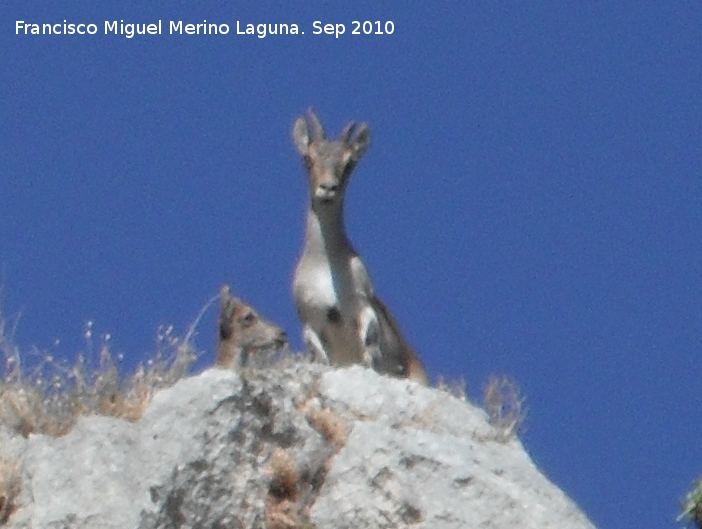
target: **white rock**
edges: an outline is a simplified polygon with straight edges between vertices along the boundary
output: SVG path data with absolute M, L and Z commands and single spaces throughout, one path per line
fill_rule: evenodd
M 28 440 L 12 435 L 0 447 L 0 457 L 20 459 L 23 485 L 18 507 L 6 527 L 33 529 L 66 528 L 148 529 L 162 528 L 263 527 L 280 497 L 271 486 L 271 456 L 276 450 L 294 461 L 298 475 L 297 492 L 290 499 L 291 521 L 308 520 L 318 529 L 399 527 L 434 528 L 498 527 L 591 529 L 592 525 L 574 504 L 538 471 L 518 441 L 499 444 L 482 411 L 441 391 L 386 377 L 360 367 L 337 369 L 301 363 L 284 370 L 245 371 L 243 375 L 213 369 L 183 380 L 156 395 L 142 419 L 136 423 L 105 417 L 82 417 L 73 430 L 61 439 L 31 434 Z M 329 442 L 327 433 L 308 418 L 309 410 L 327 408 L 351 431 L 342 447 Z

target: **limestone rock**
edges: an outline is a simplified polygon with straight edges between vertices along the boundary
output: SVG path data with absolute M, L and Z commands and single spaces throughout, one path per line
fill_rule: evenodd
M 410 381 L 391 379 L 359 366 L 342 369 L 298 363 L 284 369 L 246 370 L 240 374 L 213 368 L 157 393 L 144 416 L 136 423 L 101 416 L 83 417 L 67 435 L 59 438 L 31 434 L 27 440 L 3 430 L 0 457 L 20 460 L 22 491 L 7 527 L 20 529 L 79 528 L 149 529 L 156 528 L 315 528 L 319 529 L 496 527 L 592 529 L 592 524 L 558 488 L 538 471 L 518 440 L 500 443 L 482 411 L 440 390 L 424 387 Z

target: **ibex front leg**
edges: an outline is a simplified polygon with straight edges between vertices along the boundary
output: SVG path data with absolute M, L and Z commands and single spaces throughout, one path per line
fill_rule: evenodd
M 363 355 L 362 359 L 365 366 L 372 368 L 382 355 L 381 346 L 381 325 L 376 313 L 369 304 L 360 311 L 358 324 L 360 341 L 363 345 Z
M 303 325 L 303 338 L 310 353 L 313 361 L 326 364 L 330 364 L 330 360 L 319 337 L 310 325 Z

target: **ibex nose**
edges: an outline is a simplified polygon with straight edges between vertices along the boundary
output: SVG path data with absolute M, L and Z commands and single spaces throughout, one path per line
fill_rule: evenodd
M 284 330 L 283 332 L 281 329 L 275 339 L 276 346 L 280 348 L 286 347 L 288 343 L 287 335 Z
M 338 188 L 338 184 L 334 182 L 323 182 L 321 183 L 320 184 L 320 188 L 325 191 L 328 192 L 335 192 Z
M 335 181 L 329 180 L 319 183 L 315 191 L 315 196 L 322 201 L 326 203 L 333 201 L 338 194 L 339 185 Z

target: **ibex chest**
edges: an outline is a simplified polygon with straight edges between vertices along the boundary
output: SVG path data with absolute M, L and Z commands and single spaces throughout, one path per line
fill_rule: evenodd
M 358 260 L 357 256 L 351 255 L 342 260 L 336 259 L 314 258 L 304 254 L 296 269 L 293 287 L 297 311 L 306 328 L 306 333 L 311 333 L 316 337 L 313 341 L 318 343 L 313 349 L 320 349 L 330 362 L 335 364 L 346 365 L 360 363 L 363 358 L 363 345 L 360 333 L 360 315 L 362 307 L 367 303 L 367 297 L 364 287 L 364 281 L 359 280 L 354 260 Z
M 363 279 L 358 277 L 357 266 L 353 261 L 358 258 L 352 254 L 345 256 L 336 256 L 332 258 L 325 256 L 315 256 L 303 255 L 298 264 L 293 284 L 295 298 L 298 310 L 306 314 L 316 323 L 315 327 L 321 326 L 328 321 L 336 319 L 336 313 L 346 324 L 350 323 L 356 317 L 366 293 Z

